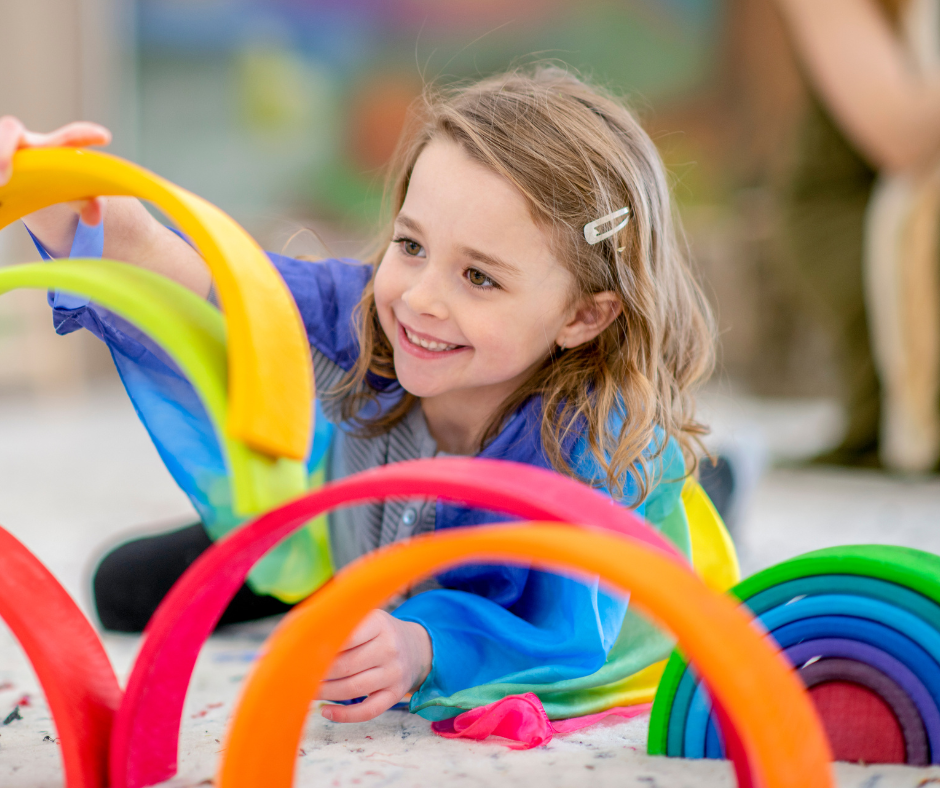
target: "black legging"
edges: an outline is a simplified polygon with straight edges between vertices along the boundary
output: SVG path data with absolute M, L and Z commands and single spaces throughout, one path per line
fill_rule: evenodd
M 133 540 L 117 547 L 104 557 L 95 571 L 93 582 L 94 600 L 102 627 L 111 631 L 135 633 L 142 631 L 160 603 L 180 576 L 212 543 L 201 524 L 197 523 L 174 531 Z M 219 620 L 219 626 L 255 620 L 286 612 L 291 606 L 273 597 L 254 593 L 247 585 L 243 584 Z
M 96 570 L 93 581 L 94 598 L 99 618 L 104 628 L 111 631 L 136 633 L 142 631 L 160 603 L 176 581 L 212 543 L 200 522 L 174 531 L 130 541 L 116 548 L 104 557 Z M 219 626 L 255 620 L 287 612 L 292 606 L 270 596 L 257 594 L 243 584 L 219 620 Z M 733 471 L 724 457 L 714 466 L 706 460 L 701 465 L 701 482 L 722 516 L 726 516 L 734 491 Z

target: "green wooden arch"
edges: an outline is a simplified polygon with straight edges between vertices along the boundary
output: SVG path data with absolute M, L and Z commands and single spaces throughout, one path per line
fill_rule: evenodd
M 219 311 L 184 287 L 158 274 L 116 261 L 92 259 L 74 259 L 69 261 L 23 264 L 0 269 L 0 295 L 15 289 L 32 288 L 60 290 L 89 298 L 128 321 L 149 336 L 168 353 L 194 387 L 212 422 L 230 474 L 233 506 L 238 513 L 246 515 L 262 512 L 306 491 L 308 485 L 305 464 L 297 459 L 275 458 L 250 448 L 244 441 L 231 437 L 226 430 L 228 414 L 228 375 L 225 321 Z

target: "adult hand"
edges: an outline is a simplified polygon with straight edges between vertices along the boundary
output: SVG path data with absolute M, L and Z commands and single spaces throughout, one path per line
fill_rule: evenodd
M 323 707 L 321 713 L 325 718 L 338 722 L 360 722 L 372 719 L 390 708 L 408 693 L 420 687 L 430 672 L 432 659 L 432 645 L 427 631 L 419 624 L 399 620 L 382 610 L 373 610 L 356 629 L 334 662 L 320 688 L 320 698 L 324 700 L 343 700 L 369 696 L 361 703 L 348 706 L 332 705 Z
M 25 148 L 57 147 L 61 146 L 80 147 L 106 145 L 110 143 L 112 136 L 110 131 L 101 125 L 89 122 L 73 122 L 47 134 L 29 131 L 19 119 L 11 116 L 0 117 L 0 186 L 5 185 L 12 176 L 13 156 L 16 151 Z M 68 204 L 79 215 L 86 224 L 97 225 L 102 219 L 103 203 L 100 197 Z

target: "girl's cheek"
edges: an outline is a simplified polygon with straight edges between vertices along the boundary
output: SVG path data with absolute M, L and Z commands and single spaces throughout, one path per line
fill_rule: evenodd
M 380 311 L 384 309 L 388 309 L 395 297 L 393 292 L 395 278 L 391 270 L 392 266 L 389 261 L 383 260 L 376 274 L 374 285 L 374 293 L 376 304 Z
M 383 264 L 377 273 L 374 283 L 374 297 L 380 325 L 388 338 L 393 331 L 392 324 L 394 321 L 391 306 L 394 298 L 389 291 L 389 278 Z
M 507 372 L 516 374 L 547 357 L 550 350 L 544 331 L 526 331 L 524 327 L 514 323 L 510 325 L 503 324 L 497 332 L 488 333 L 487 339 L 494 365 Z
M 512 370 L 525 363 L 527 354 L 523 345 L 518 339 L 519 335 L 508 329 L 488 332 L 481 339 L 475 347 L 485 346 L 488 350 L 488 356 L 492 365 L 502 371 Z

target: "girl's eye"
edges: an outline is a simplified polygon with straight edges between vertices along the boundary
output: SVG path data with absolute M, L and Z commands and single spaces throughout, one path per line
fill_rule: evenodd
M 393 239 L 393 242 L 399 245 L 404 253 L 409 256 L 416 257 L 420 256 L 423 251 L 423 246 L 412 239 L 405 237 L 400 237 Z
M 491 288 L 499 288 L 499 285 L 487 275 L 478 269 L 472 268 L 468 268 L 465 273 L 466 278 L 471 285 L 475 287 L 488 289 Z

